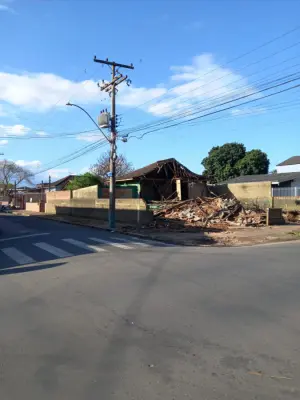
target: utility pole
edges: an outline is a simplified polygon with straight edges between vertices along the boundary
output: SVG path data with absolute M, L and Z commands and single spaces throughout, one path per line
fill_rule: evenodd
M 44 184 L 42 179 L 41 183 L 41 187 L 40 198 L 40 202 L 42 202 L 43 198 L 43 192 Z
M 16 206 L 17 198 L 17 183 L 15 180 L 14 185 L 14 206 Z
M 51 177 L 49 174 L 49 181 L 48 186 L 49 184 L 48 188 L 49 194 L 51 190 Z
M 134 65 L 127 65 L 114 62 L 107 60 L 109 59 L 103 60 L 97 59 L 95 55 L 94 62 L 95 62 L 107 65 L 111 67 L 112 73 L 111 72 L 112 78 L 111 82 L 106 83 L 102 80 L 102 85 L 98 85 L 101 91 L 104 91 L 109 93 L 111 97 L 111 122 L 110 126 L 111 130 L 110 147 L 110 163 L 109 186 L 109 225 L 110 229 L 115 229 L 115 210 L 116 188 L 116 161 L 117 157 L 116 150 L 116 139 L 117 135 L 116 128 L 116 96 L 117 86 L 124 81 L 126 81 L 128 86 L 129 86 L 131 82 L 128 78 L 128 75 L 124 76 L 118 72 L 118 68 L 134 69 Z

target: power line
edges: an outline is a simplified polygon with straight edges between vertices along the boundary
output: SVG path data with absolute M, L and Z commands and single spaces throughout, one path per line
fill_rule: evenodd
M 134 137 L 138 139 L 142 139 L 145 135 L 164 129 L 166 129 L 186 123 L 191 121 L 200 119 L 210 115 L 216 114 L 220 112 L 226 111 L 242 105 L 249 104 L 259 100 L 262 100 L 264 98 L 268 98 L 275 95 L 289 91 L 296 88 L 300 87 L 300 85 L 297 85 L 290 87 L 274 93 L 269 94 L 264 96 L 259 99 L 252 99 L 242 103 L 224 108 L 220 110 L 213 111 L 209 113 L 196 117 L 186 120 L 182 121 L 166 126 L 159 128 L 146 132 L 139 137 L 133 136 L 131 136 L 127 139 Z M 248 95 L 244 96 L 243 97 L 243 98 L 248 97 Z M 283 84 L 279 85 L 282 86 Z
M 76 152 L 71 153 L 68 155 L 57 160 L 55 164 L 43 169 L 36 172 L 33 176 L 35 176 L 48 171 L 52 169 L 70 162 L 74 160 L 98 149 L 105 146 L 108 142 L 104 139 L 102 139 L 91 145 L 86 146 Z
M 181 110 L 181 111 L 193 109 L 195 105 L 206 104 L 215 100 L 220 100 L 223 98 L 227 98 L 230 93 L 237 92 L 242 89 L 251 87 L 256 85 L 262 81 L 261 79 L 249 84 L 245 85 L 239 88 L 232 90 L 225 95 L 217 97 L 215 96 L 211 97 L 208 102 L 207 100 L 203 100 L 195 103 L 191 106 L 189 105 Z M 261 71 L 258 71 L 251 74 L 246 77 L 242 77 L 235 80 L 226 85 L 221 86 L 209 91 L 202 93 L 201 96 L 205 96 L 206 94 L 210 94 L 215 91 L 223 89 L 239 81 L 243 81 L 256 74 Z M 124 135 L 126 131 L 132 131 L 132 129 L 143 128 L 168 120 L 167 118 L 162 118 L 156 122 L 151 120 L 150 122 L 138 125 L 135 127 L 127 128 L 119 132 Z M 295 67 L 299 65 L 298 63 L 279 71 L 275 71 L 277 72 L 268 75 L 268 77 L 275 75 L 282 71 L 286 71 L 288 69 Z M 299 55 L 296 56 L 274 65 L 279 65 L 285 62 L 299 57 Z M 161 113 L 161 115 L 170 115 L 167 111 L 166 113 Z M 171 118 L 176 114 L 176 110 L 169 118 Z M 189 99 L 181 103 L 187 102 L 192 100 L 191 99 Z M 266 71 L 271 67 L 268 67 L 263 70 Z M 168 101 L 172 102 L 173 98 Z
M 190 112 L 188 111 L 182 112 L 175 114 L 169 118 L 147 125 L 143 127 L 131 130 L 128 134 L 151 128 L 152 127 L 163 125 L 176 120 L 202 112 L 207 111 L 211 109 L 225 105 L 229 103 L 237 101 L 242 99 L 246 97 L 249 97 L 254 95 L 258 95 L 262 92 L 275 88 L 283 84 L 286 84 L 298 79 L 297 78 L 265 88 L 266 85 L 272 83 L 277 82 L 288 77 L 289 77 L 294 75 L 298 73 L 294 73 L 280 78 L 278 79 L 267 82 L 261 85 L 261 88 L 255 92 L 250 92 L 250 93 L 246 91 L 244 95 L 239 94 L 239 97 L 238 97 L 224 101 L 218 104 L 214 104 L 209 107 L 205 108 L 201 107 L 192 107 Z M 229 97 L 225 96 L 224 100 Z
M 290 34 L 291 34 L 300 29 L 300 25 L 296 27 L 287 31 L 280 35 L 244 53 L 217 67 L 209 71 L 200 77 L 194 79 L 189 82 L 190 83 L 194 82 L 216 71 L 220 68 L 223 68 L 228 65 L 250 54 L 269 45 L 270 44 L 276 42 L 276 41 L 281 39 Z M 139 108 L 159 98 L 161 98 L 167 95 L 168 93 L 181 86 L 183 86 L 186 84 L 182 84 L 180 85 L 176 85 L 173 87 L 167 90 L 167 92 L 162 95 L 157 96 L 133 108 L 132 110 Z

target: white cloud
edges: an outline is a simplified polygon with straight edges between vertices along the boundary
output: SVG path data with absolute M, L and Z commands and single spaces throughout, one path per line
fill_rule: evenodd
M 8 144 L 8 140 L 0 140 L 0 146 L 3 146 Z
M 29 161 L 22 160 L 18 160 L 14 162 L 16 163 L 16 164 L 22 167 L 35 168 L 39 168 L 41 165 L 41 161 L 37 160 Z
M 30 128 L 26 127 L 25 126 L 20 124 L 15 124 L 17 125 L 0 125 L 0 136 L 8 136 L 12 135 L 17 136 L 23 136 L 27 134 L 30 130 Z
M 142 110 L 153 115 L 170 115 L 202 101 L 217 103 L 216 97 L 231 98 L 238 95 L 242 88 L 244 94 L 245 90 L 250 93 L 256 90 L 248 84 L 245 78 L 231 70 L 218 65 L 211 54 L 202 54 L 193 58 L 191 64 L 170 67 L 170 75 L 166 84 L 148 88 L 123 85 L 119 86 L 118 104 L 127 107 L 134 107 L 141 106 Z M 68 100 L 82 105 L 91 104 L 98 104 L 105 99 L 106 94 L 99 91 L 95 81 L 91 80 L 76 82 L 69 80 L 57 75 L 46 73 L 30 73 L 16 74 L 0 72 L 0 101 L 11 104 L 16 107 L 36 112 L 47 111 L 53 107 L 59 107 L 66 109 L 65 105 Z M 176 83 L 176 87 L 168 91 L 169 82 Z M 81 140 L 93 140 L 89 137 L 79 136 Z M 154 98 L 154 102 L 148 102 Z
M 15 0 L 0 0 L 0 11 L 5 11 L 14 13 L 14 9 L 10 7 L 7 5 L 5 4 L 10 3 L 11 3 Z

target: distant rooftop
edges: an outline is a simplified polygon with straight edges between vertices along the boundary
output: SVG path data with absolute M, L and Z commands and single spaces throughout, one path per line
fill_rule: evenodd
M 291 172 L 289 173 L 275 173 L 271 174 L 249 175 L 245 175 L 230 179 L 223 183 L 241 183 L 262 182 L 276 182 L 280 183 L 292 181 L 295 179 L 300 179 L 300 172 Z
M 278 166 L 282 166 L 295 165 L 300 164 L 300 156 L 293 156 L 277 165 Z

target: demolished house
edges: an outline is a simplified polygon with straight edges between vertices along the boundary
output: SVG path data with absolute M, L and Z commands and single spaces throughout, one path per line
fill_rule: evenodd
M 161 160 L 131 172 L 117 179 L 117 186 L 122 187 L 136 187 L 140 198 L 143 198 L 146 202 L 157 201 L 161 201 L 175 199 L 181 200 L 192 199 L 197 197 L 206 196 L 208 192 L 206 184 L 206 178 L 191 171 L 182 164 L 173 158 Z

